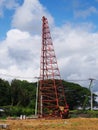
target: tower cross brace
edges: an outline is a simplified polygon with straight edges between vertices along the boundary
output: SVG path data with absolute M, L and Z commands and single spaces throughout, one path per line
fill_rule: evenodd
M 40 79 L 39 83 L 38 106 L 38 114 L 42 116 L 49 115 L 55 115 L 60 116 L 60 112 L 57 111 L 59 111 L 61 107 L 66 107 L 67 105 L 65 96 L 64 89 L 60 75 L 60 71 L 59 70 L 55 53 L 53 45 L 51 36 L 47 18 L 43 16 L 42 19 L 42 45 L 41 52 L 40 69 Z

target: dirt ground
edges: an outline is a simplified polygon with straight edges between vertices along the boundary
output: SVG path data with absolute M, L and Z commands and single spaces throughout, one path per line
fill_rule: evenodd
M 98 118 L 72 118 L 68 119 L 52 119 L 54 120 L 50 119 L 52 120 L 44 119 L 34 119 L 18 120 L 0 120 L 0 124 L 6 124 L 10 127 L 7 128 L 7 130 L 98 130 Z M 1 127 L 0 130 L 2 129 Z

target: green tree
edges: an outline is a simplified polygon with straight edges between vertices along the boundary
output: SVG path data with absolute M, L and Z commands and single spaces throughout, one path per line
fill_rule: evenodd
M 87 108 L 89 105 L 90 107 L 90 90 L 87 88 L 83 87 L 78 84 L 68 82 L 64 81 L 63 82 L 63 83 L 65 91 L 66 98 L 67 102 L 69 105 L 70 109 L 75 109 L 79 107 L 83 107 L 86 97 L 88 99 L 86 103 Z M 94 95 L 94 99 L 93 97 L 94 101 L 95 104 L 95 99 L 96 95 Z
M 10 103 L 14 106 L 23 106 L 24 107 L 31 106 L 31 103 L 34 107 L 35 99 L 36 83 L 30 83 L 24 80 L 25 81 L 16 80 L 16 79 L 12 81 L 11 86 L 11 99 L 12 103 Z
M 29 108 L 33 110 L 34 110 L 35 106 L 36 95 L 36 91 L 37 83 L 29 83 L 29 82 L 24 80 L 24 81 L 14 79 L 14 81 L 13 79 L 10 86 L 9 82 L 2 79 L 0 79 L 0 106 L 6 106 L 11 105 L 13 108 L 13 106 L 19 108 L 17 107 L 22 107 Z M 78 107 L 83 107 L 83 105 L 85 104 L 85 100 L 86 101 L 86 105 L 87 107 L 90 106 L 90 92 L 88 88 L 83 87 L 78 84 L 67 82 L 63 80 L 63 84 L 65 92 L 67 102 L 71 110 L 72 109 L 76 109 Z M 96 100 L 96 96 L 97 95 L 93 94 L 93 103 L 96 103 L 95 98 Z M 87 99 L 87 102 L 86 100 Z
M 0 106 L 4 106 L 9 105 L 11 100 L 9 99 L 11 99 L 10 96 L 10 87 L 9 82 L 4 80 L 0 79 Z

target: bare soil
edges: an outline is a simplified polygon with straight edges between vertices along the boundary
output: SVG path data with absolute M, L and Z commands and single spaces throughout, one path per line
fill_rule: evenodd
M 69 119 L 52 119 L 54 120 L 50 119 L 52 120 L 46 119 L 34 119 L 18 120 L 9 120 L 11 119 L 5 120 L 0 120 L 0 124 L 6 124 L 10 127 L 7 128 L 7 130 L 98 130 L 98 118 L 71 118 Z M 2 129 L 1 127 L 0 130 Z

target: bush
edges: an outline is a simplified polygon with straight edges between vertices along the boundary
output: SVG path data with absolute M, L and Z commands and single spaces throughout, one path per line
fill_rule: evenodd
M 34 114 L 34 109 L 29 108 L 25 107 L 27 108 L 22 107 L 12 106 L 6 106 L 8 107 L 4 107 L 6 117 L 7 116 L 15 116 L 26 115 L 26 116 Z
M 98 111 L 92 110 L 93 111 L 89 110 L 72 110 L 74 111 L 70 111 L 70 116 L 74 118 L 75 117 L 81 117 L 94 118 L 98 118 Z
M 94 117 L 98 118 L 98 111 L 92 110 L 93 111 L 88 110 L 87 113 L 91 116 L 89 117 L 93 117 L 96 118 Z

